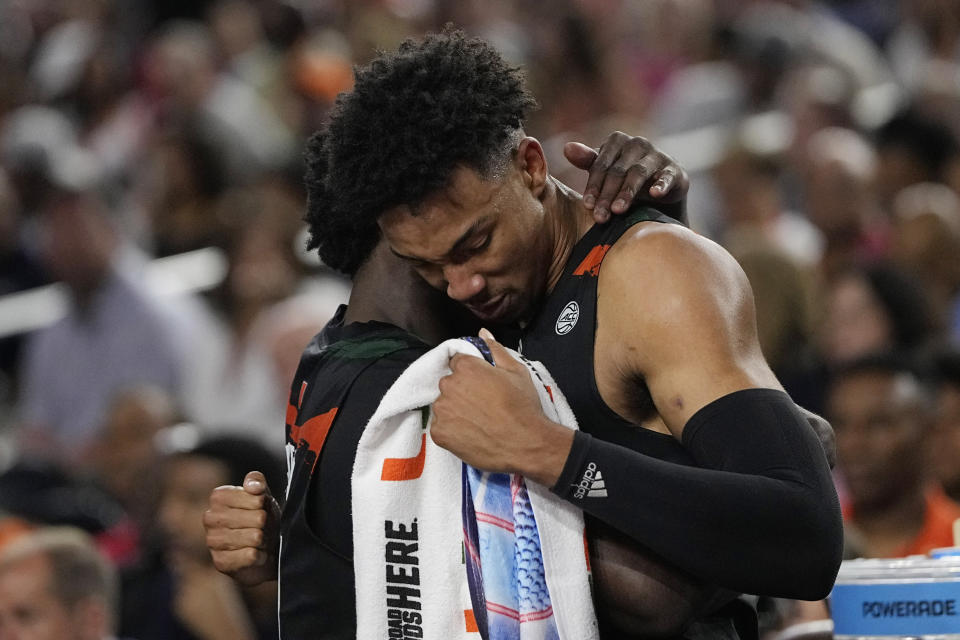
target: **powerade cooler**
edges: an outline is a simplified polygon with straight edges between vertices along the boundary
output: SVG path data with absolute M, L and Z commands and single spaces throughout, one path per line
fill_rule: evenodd
M 916 556 L 894 559 L 861 559 L 846 561 L 841 566 L 830 600 L 831 613 L 834 623 L 835 640 L 886 640 L 892 638 L 905 638 L 929 640 L 960 640 L 960 556 L 953 549 L 933 554 L 936 557 Z

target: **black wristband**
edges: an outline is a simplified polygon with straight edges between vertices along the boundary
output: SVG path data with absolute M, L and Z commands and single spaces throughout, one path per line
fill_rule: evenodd
M 562 471 L 556 483 L 551 490 L 560 497 L 567 498 L 579 485 L 592 439 L 590 435 L 579 430 L 575 432 L 571 449 Z

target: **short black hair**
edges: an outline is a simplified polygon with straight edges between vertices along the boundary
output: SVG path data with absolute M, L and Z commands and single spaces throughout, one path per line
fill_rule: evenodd
M 832 373 L 832 380 L 837 380 L 856 375 L 867 373 L 881 373 L 893 375 L 906 374 L 919 381 L 928 379 L 928 375 L 921 358 L 915 354 L 904 350 L 892 349 L 868 353 L 837 366 Z
M 352 275 L 365 260 L 380 236 L 375 220 L 386 210 L 403 204 L 415 209 L 425 198 L 447 186 L 454 170 L 462 165 L 488 177 L 498 168 L 507 144 L 521 131 L 523 120 L 536 103 L 526 87 L 522 71 L 509 65 L 492 46 L 481 40 L 467 37 L 462 31 L 448 30 L 403 42 L 396 52 L 380 53 L 370 64 L 355 69 L 354 90 L 339 95 L 326 126 L 309 140 L 306 151 L 308 201 L 306 219 L 310 228 L 309 249 L 316 248 L 326 265 Z
M 316 248 L 320 258 L 325 265 L 352 277 L 370 254 L 380 237 L 380 232 L 375 220 L 365 216 L 355 215 L 338 200 L 328 196 L 328 165 L 326 141 L 328 136 L 325 128 L 313 133 L 308 142 L 305 150 L 307 206 L 305 219 L 309 227 L 308 250 Z
M 928 360 L 918 352 L 899 349 L 893 349 L 869 353 L 841 365 L 831 373 L 830 385 L 835 385 L 850 378 L 862 375 L 879 374 L 907 381 L 915 394 L 912 400 L 918 403 L 917 409 L 924 413 L 923 418 L 928 418 L 927 412 L 932 409 L 933 402 L 931 372 Z
M 867 263 L 857 263 L 846 266 L 836 280 L 852 278 L 865 284 L 882 309 L 890 324 L 893 342 L 892 348 L 899 350 L 913 350 L 927 346 L 934 336 L 934 319 L 929 300 L 922 283 L 916 277 L 887 261 L 878 261 Z
M 950 127 L 940 121 L 922 114 L 915 108 L 908 108 L 893 117 L 876 131 L 876 145 L 879 150 L 894 148 L 906 151 L 922 165 L 929 181 L 941 181 L 947 163 L 960 153 L 960 144 Z
M 953 347 L 948 347 L 934 354 L 933 361 L 935 380 L 937 384 L 960 387 L 960 349 Z
M 923 346 L 932 338 L 934 325 L 929 301 L 925 294 L 923 284 L 907 273 L 889 263 L 879 262 L 866 266 L 862 272 L 873 293 L 882 305 L 890 320 L 896 347 L 900 349 L 915 349 Z

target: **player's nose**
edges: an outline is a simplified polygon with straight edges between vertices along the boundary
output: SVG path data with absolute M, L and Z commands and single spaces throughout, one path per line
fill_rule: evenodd
M 485 286 L 485 280 L 480 274 L 476 273 L 462 265 L 452 265 L 444 268 L 444 277 L 447 283 L 447 293 L 450 298 L 461 302 L 465 302 L 475 297 L 482 292 Z

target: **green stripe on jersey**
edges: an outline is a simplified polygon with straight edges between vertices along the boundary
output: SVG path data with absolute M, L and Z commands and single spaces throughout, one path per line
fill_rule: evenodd
M 346 359 L 371 359 L 380 358 L 390 354 L 416 345 L 416 343 L 398 338 L 383 337 L 385 338 L 368 338 L 341 340 L 330 346 L 329 355 Z

